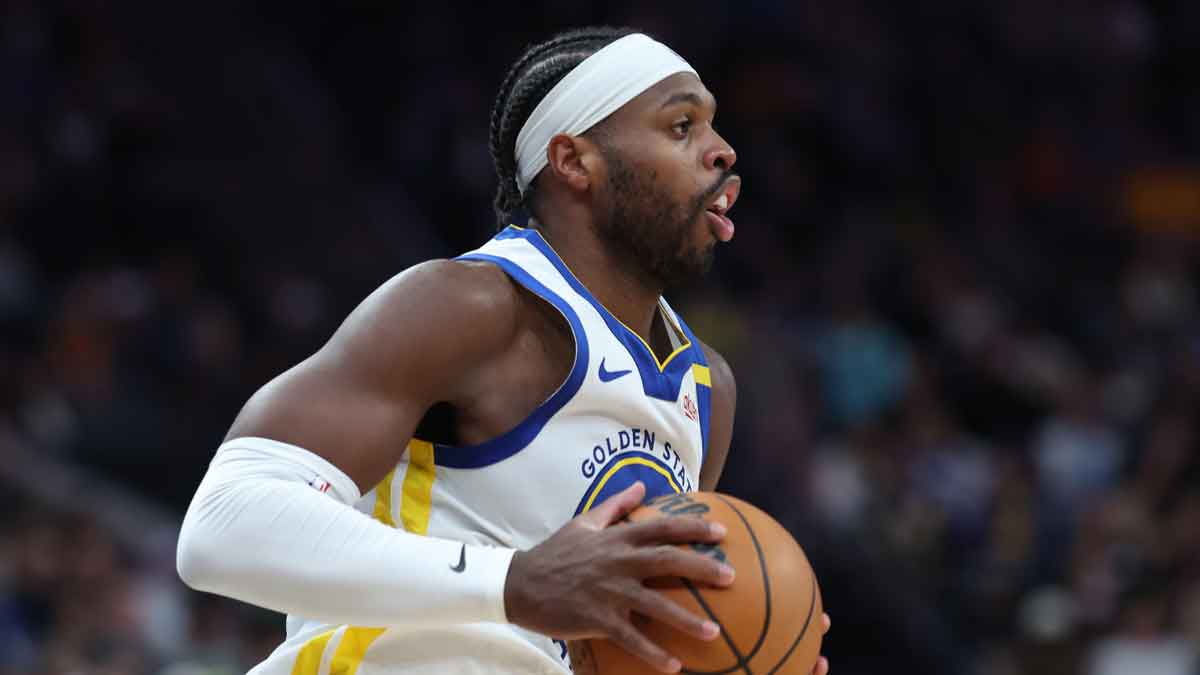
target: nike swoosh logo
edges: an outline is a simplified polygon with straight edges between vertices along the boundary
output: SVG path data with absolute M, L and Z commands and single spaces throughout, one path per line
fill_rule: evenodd
M 456 573 L 460 573 L 464 571 L 466 566 L 465 557 L 465 544 L 463 544 L 460 554 L 460 558 L 457 565 L 451 565 L 450 569 Z
M 599 369 L 599 377 L 602 382 L 609 382 L 619 378 L 632 372 L 631 370 L 627 369 L 623 370 L 611 371 L 606 370 L 605 365 L 605 359 L 602 359 Z

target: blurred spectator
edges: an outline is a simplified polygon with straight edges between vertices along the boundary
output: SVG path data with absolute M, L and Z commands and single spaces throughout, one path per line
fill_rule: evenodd
M 1158 591 L 1139 590 L 1133 593 L 1122 612 L 1119 629 L 1116 633 L 1099 641 L 1091 654 L 1088 675 L 1118 675 L 1128 673 L 1151 675 L 1193 675 L 1200 666 L 1200 655 L 1195 644 L 1168 629 L 1167 617 L 1168 609 L 1167 598 Z
M 1053 543 L 1062 543 L 1064 535 L 1070 533 L 1080 512 L 1087 508 L 1099 497 L 1115 486 L 1125 459 L 1122 437 L 1104 417 L 1097 385 L 1093 379 L 1088 378 L 1064 388 L 1058 410 L 1044 422 L 1034 442 L 1034 464 L 1037 470 L 1040 497 L 1044 502 L 1044 525 L 1048 528 L 1045 535 Z

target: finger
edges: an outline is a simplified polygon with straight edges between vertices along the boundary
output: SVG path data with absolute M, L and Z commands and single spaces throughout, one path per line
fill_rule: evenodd
M 828 633 L 831 627 L 831 619 L 827 613 L 823 613 L 822 617 L 823 625 L 823 634 Z
M 601 529 L 612 524 L 641 505 L 645 495 L 645 486 L 641 481 L 637 481 L 626 489 L 608 498 L 579 518 L 580 521 L 596 529 Z
M 817 663 L 814 667 L 813 675 L 827 675 L 829 671 L 829 661 L 823 656 L 819 658 Z
M 662 594 L 639 585 L 639 591 L 632 596 L 633 610 L 652 619 L 657 620 L 698 639 L 705 640 L 712 640 L 720 634 L 720 627 L 715 622 L 685 609 Z
M 618 620 L 610 629 L 609 638 L 631 654 L 644 661 L 661 672 L 674 673 L 679 671 L 682 667 L 681 662 L 676 658 L 648 639 L 627 620 Z
M 713 543 L 719 542 L 724 536 L 726 531 L 723 524 L 695 516 L 676 516 L 639 521 L 626 528 L 625 535 L 628 541 L 635 544 L 688 543 L 698 542 Z
M 631 560 L 633 574 L 643 579 L 657 577 L 683 577 L 706 585 L 724 587 L 732 583 L 736 573 L 731 566 L 700 553 L 669 545 L 660 545 L 638 549 Z

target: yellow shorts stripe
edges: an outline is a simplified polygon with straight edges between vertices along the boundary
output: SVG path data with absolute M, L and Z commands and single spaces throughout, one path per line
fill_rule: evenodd
M 712 388 L 710 367 L 698 364 L 692 364 L 692 370 L 694 378 L 697 385 L 703 385 Z
M 330 631 L 320 634 L 306 642 L 299 652 L 292 668 L 291 675 L 318 675 L 324 651 L 330 639 L 335 631 Z
M 598 483 L 580 513 L 587 513 L 592 506 L 597 496 L 602 492 L 605 485 L 611 477 L 617 473 L 623 467 L 636 464 L 646 466 L 666 477 L 673 490 L 677 493 L 683 492 L 670 472 L 648 459 L 640 457 L 632 457 L 619 461 L 610 468 L 605 475 Z
M 339 643 L 335 653 L 331 661 L 329 675 L 355 675 L 365 656 L 366 651 L 375 640 L 387 629 L 385 628 L 348 627 Z
M 392 514 L 392 485 L 395 472 L 393 468 L 375 488 L 376 494 L 376 499 L 373 512 L 373 517 L 384 524 L 394 528 L 397 526 Z
M 401 498 L 401 522 L 407 531 L 422 535 L 427 533 L 430 517 L 432 497 L 432 489 L 436 476 L 436 469 L 434 461 L 434 448 L 431 443 L 414 439 L 408 445 L 409 460 L 402 487 Z

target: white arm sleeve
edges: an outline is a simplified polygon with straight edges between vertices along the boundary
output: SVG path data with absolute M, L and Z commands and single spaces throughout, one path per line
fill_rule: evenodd
M 177 568 L 182 580 L 194 589 L 223 595 L 273 610 L 329 623 L 386 626 L 419 624 L 425 627 L 475 622 L 505 622 L 504 583 L 514 550 L 466 545 L 464 570 L 455 572 L 463 545 L 458 542 L 414 535 L 377 522 L 350 506 L 361 496 L 353 480 L 326 460 L 302 448 L 262 438 L 239 438 L 221 445 L 196 493 L 182 524 L 177 553 Z

